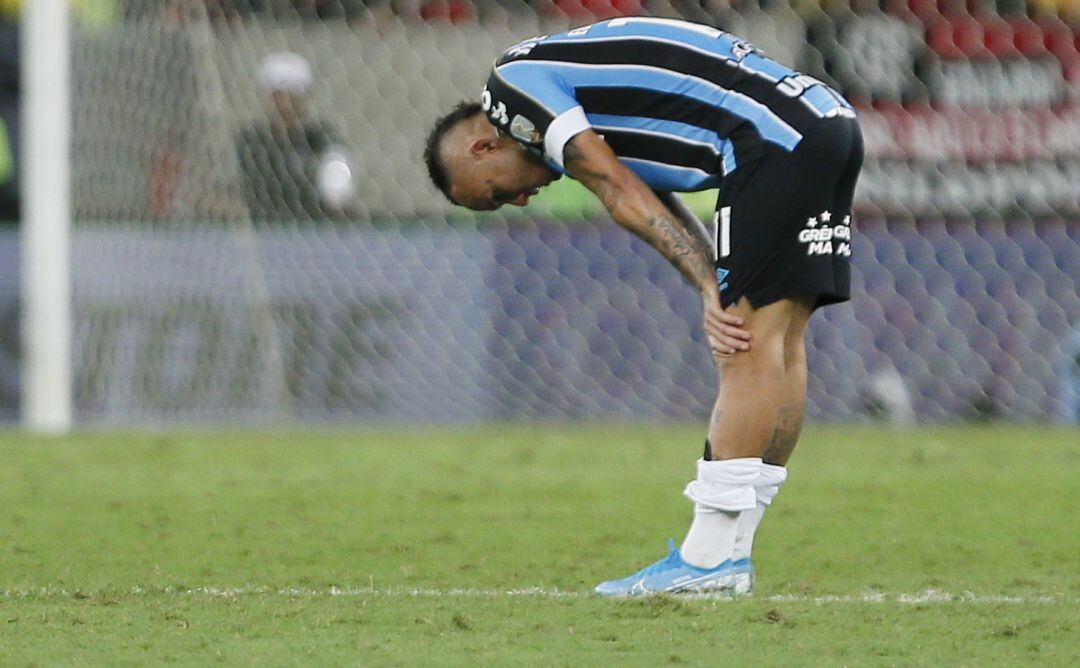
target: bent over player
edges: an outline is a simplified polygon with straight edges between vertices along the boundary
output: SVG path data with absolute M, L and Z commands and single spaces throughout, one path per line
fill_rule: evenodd
M 722 378 L 697 476 L 683 491 L 694 504 L 694 519 L 683 543 L 659 561 L 625 578 L 599 584 L 596 593 L 617 596 L 690 591 L 752 592 L 754 575 L 750 554 L 755 531 L 787 475 L 785 466 L 797 442 L 803 421 L 807 375 L 804 333 L 815 308 L 850 299 L 850 207 L 863 156 L 862 140 L 851 105 L 827 85 L 767 58 L 753 46 L 723 31 L 684 21 L 650 18 L 619 18 L 513 45 L 495 64 L 478 104 L 463 103 L 437 122 L 428 139 L 425 158 L 432 181 L 455 204 L 478 210 L 493 210 L 504 204 L 520 205 L 562 173 L 578 180 L 597 195 L 616 222 L 655 247 L 701 292 L 705 329 Z M 674 193 L 719 187 L 721 192 L 710 231 L 687 210 Z

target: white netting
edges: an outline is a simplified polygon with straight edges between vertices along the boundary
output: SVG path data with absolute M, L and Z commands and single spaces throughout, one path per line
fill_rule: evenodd
M 74 257 L 78 415 L 85 421 L 458 420 L 583 417 L 704 417 L 717 382 L 701 335 L 696 295 L 656 253 L 615 227 L 581 191 L 563 183 L 518 215 L 476 218 L 454 213 L 428 183 L 419 154 L 430 123 L 461 98 L 476 98 L 493 58 L 521 38 L 585 23 L 589 13 L 649 12 L 710 22 L 747 38 L 778 59 L 837 84 L 859 105 L 869 156 L 857 197 L 854 301 L 816 315 L 811 327 L 810 413 L 817 419 L 844 419 L 875 412 L 935 419 L 997 415 L 1039 419 L 1070 414 L 1076 393 L 1074 335 L 1080 323 L 1080 131 L 1077 30 L 1067 19 L 1019 4 L 966 6 L 961 2 L 679 3 L 422 0 L 372 3 L 354 0 L 125 0 L 106 16 L 78 19 L 74 32 Z M 300 101 L 308 110 L 291 134 L 270 129 Z M 281 90 L 275 107 L 267 83 Z

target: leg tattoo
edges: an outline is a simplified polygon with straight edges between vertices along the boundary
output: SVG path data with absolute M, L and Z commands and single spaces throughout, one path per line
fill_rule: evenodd
M 763 452 L 762 458 L 765 463 L 780 465 L 784 465 L 790 457 L 797 442 L 801 431 L 802 421 L 802 410 L 798 407 L 789 404 L 780 406 L 777 416 L 777 421 L 770 440 Z

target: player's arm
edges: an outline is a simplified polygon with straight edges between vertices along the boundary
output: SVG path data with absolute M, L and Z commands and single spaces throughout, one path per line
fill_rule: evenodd
M 698 217 L 689 208 L 676 193 L 664 191 L 654 191 L 657 197 L 671 213 L 675 215 L 688 231 L 709 248 L 711 253 L 714 242 L 711 238 L 705 226 Z
M 699 292 L 704 302 L 706 331 L 716 353 L 728 354 L 748 348 L 749 333 L 740 329 L 742 319 L 721 309 L 715 280 L 711 246 L 706 233 L 698 235 L 679 216 L 675 215 L 645 183 L 619 161 L 607 143 L 593 131 L 586 129 L 575 135 L 563 148 L 563 162 L 568 174 L 579 181 L 596 194 L 617 223 L 649 243 L 668 259 Z
M 692 234 L 712 251 L 715 242 L 698 216 L 692 212 L 682 199 L 675 192 L 659 191 L 653 191 L 658 198 L 683 224 L 686 230 Z M 706 329 L 709 333 L 725 328 L 734 319 L 721 308 L 718 297 L 712 301 L 707 301 L 704 316 Z M 733 324 L 741 325 L 741 320 Z
M 668 209 L 652 190 L 629 169 L 620 163 L 612 150 L 601 137 L 591 130 L 584 130 L 571 139 L 564 148 L 563 159 L 567 172 L 597 195 L 616 222 L 649 243 L 668 259 L 704 297 L 716 292 L 710 247 L 687 229 L 683 222 Z

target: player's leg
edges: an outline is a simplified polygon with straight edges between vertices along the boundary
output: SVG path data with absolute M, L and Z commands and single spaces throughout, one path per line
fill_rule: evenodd
M 789 375 L 784 389 L 789 393 L 778 395 L 778 412 L 773 434 L 761 455 L 765 464 L 774 467 L 785 467 L 798 441 L 805 412 L 807 365 L 805 338 L 810 315 L 818 303 L 814 303 L 802 311 L 803 317 L 790 318 L 784 339 L 785 365 Z M 850 123 L 839 128 L 846 146 L 846 161 L 834 184 L 829 208 L 830 222 L 839 221 L 850 232 L 850 212 L 853 204 L 855 187 L 864 157 L 863 141 L 857 125 Z M 850 290 L 850 266 L 846 255 L 839 252 L 840 239 L 831 256 L 833 294 L 826 296 L 826 301 L 836 301 L 845 297 Z M 768 478 L 782 477 L 778 473 Z
M 806 358 L 802 340 L 816 297 L 809 296 L 780 300 L 756 309 L 744 298 L 730 310 L 742 316 L 754 343 L 749 351 L 719 359 L 720 389 L 709 426 L 710 459 L 717 460 L 751 457 L 772 459 L 765 454 L 784 449 L 784 445 L 798 437 L 804 412 L 806 379 Z
M 788 367 L 792 373 L 801 373 L 801 379 L 792 378 L 789 387 L 799 391 L 780 400 L 787 408 L 779 417 L 776 431 L 762 455 L 761 474 L 755 486 L 757 501 L 755 508 L 741 513 L 732 560 L 748 572 L 752 588 L 753 568 L 750 561 L 755 534 L 767 509 L 773 502 L 787 477 L 786 465 L 798 441 L 805 409 L 806 363 L 805 333 L 808 322 L 793 321 L 787 333 L 786 348 Z M 833 189 L 832 200 L 829 210 L 832 218 L 842 223 L 849 222 L 855 187 L 863 160 L 863 141 L 857 125 L 852 123 L 838 129 L 844 135 L 842 143 L 847 145 L 847 159 Z M 834 301 L 848 293 L 850 286 L 850 268 L 845 253 L 834 253 L 832 259 L 834 294 L 828 301 Z
M 805 391 L 805 368 L 787 376 L 789 363 L 801 362 L 805 367 L 805 357 L 793 358 L 787 354 L 786 344 L 788 328 L 804 328 L 815 299 L 807 297 L 779 300 L 755 309 L 745 297 L 734 309 L 744 318 L 744 327 L 751 332 L 754 343 L 749 351 L 721 359 L 720 370 L 722 376 L 721 391 L 715 405 L 710 433 L 711 442 L 731 445 L 719 451 L 720 460 L 714 459 L 698 461 L 698 475 L 683 492 L 695 503 L 695 516 L 688 535 L 679 548 L 673 546 L 668 556 L 628 577 L 602 583 L 595 589 L 599 594 L 621 596 L 670 591 L 703 590 L 732 590 L 745 594 L 752 586 L 751 571 L 736 572 L 732 560 L 741 512 L 755 509 L 758 502 L 756 485 L 761 475 L 762 455 L 778 428 L 778 411 L 789 403 L 798 404 Z
M 786 367 L 788 371 L 788 381 L 785 386 L 789 393 L 778 399 L 781 406 L 773 433 L 762 455 L 762 463 L 759 476 L 755 484 L 756 506 L 740 514 L 733 551 L 732 560 L 740 570 L 749 573 L 750 582 L 746 589 L 752 589 L 753 567 L 750 561 L 756 532 L 768 508 L 773 502 L 787 478 L 786 464 L 798 442 L 805 413 L 805 399 L 807 375 L 807 363 L 805 343 L 805 334 L 809 318 L 791 320 L 785 342 Z
M 695 503 L 695 518 L 686 542 L 657 562 L 625 578 L 601 583 L 595 591 L 606 596 L 721 589 L 743 594 L 753 587 L 753 568 L 748 558 L 733 560 L 741 534 L 746 555 L 758 522 L 787 473 L 782 465 L 763 463 L 762 454 L 781 464 L 787 461 L 801 428 L 806 388 L 806 358 L 802 340 L 813 307 L 848 299 L 848 246 L 827 242 L 825 229 L 842 237 L 848 220 L 830 220 L 833 193 L 852 144 L 849 130 L 840 128 L 805 137 L 804 148 L 791 154 L 766 146 L 763 158 L 744 164 L 726 177 L 716 216 L 718 248 L 717 275 L 722 305 L 739 310 L 753 336 L 751 350 L 721 361 L 721 387 L 710 428 L 714 456 L 698 461 L 698 474 L 683 492 Z M 750 531 L 743 532 L 742 516 L 752 519 Z
M 776 422 L 771 436 L 761 455 L 766 464 L 783 467 L 789 459 L 800 435 L 805 414 L 807 377 L 808 373 L 805 340 L 806 332 L 813 305 L 804 301 L 806 308 L 800 311 L 800 317 L 793 318 L 789 321 L 784 340 L 785 370 L 785 381 L 777 402 L 779 406 Z
M 782 454 L 785 463 L 798 437 L 803 417 L 807 374 L 805 352 L 798 346 L 792 347 L 794 333 L 803 334 L 814 305 L 814 296 L 779 300 L 755 310 L 745 297 L 731 309 L 741 315 L 754 343 L 748 352 L 720 359 L 720 391 L 713 410 L 709 433 L 710 452 L 698 464 L 698 475 L 685 492 L 695 503 L 694 519 L 681 548 L 682 557 L 689 563 L 702 568 L 713 568 L 725 561 L 750 556 L 735 549 L 743 514 L 762 515 L 757 488 L 762 476 L 763 458 Z
M 737 170 L 718 202 L 719 237 L 717 262 L 722 302 L 743 317 L 753 341 L 750 351 L 719 360 L 721 383 L 709 430 L 709 449 L 698 465 L 698 477 L 686 490 L 695 505 L 695 519 L 681 548 L 688 563 L 705 566 L 730 559 L 733 564 L 743 563 L 750 573 L 749 555 L 757 525 L 788 475 L 785 466 L 799 438 L 805 410 L 807 367 L 804 338 L 809 319 L 815 307 L 849 298 L 850 199 L 862 157 L 857 127 L 847 120 L 824 121 L 794 154 L 773 156 Z M 753 468 L 759 473 L 750 485 L 754 499 L 747 508 L 746 479 Z

